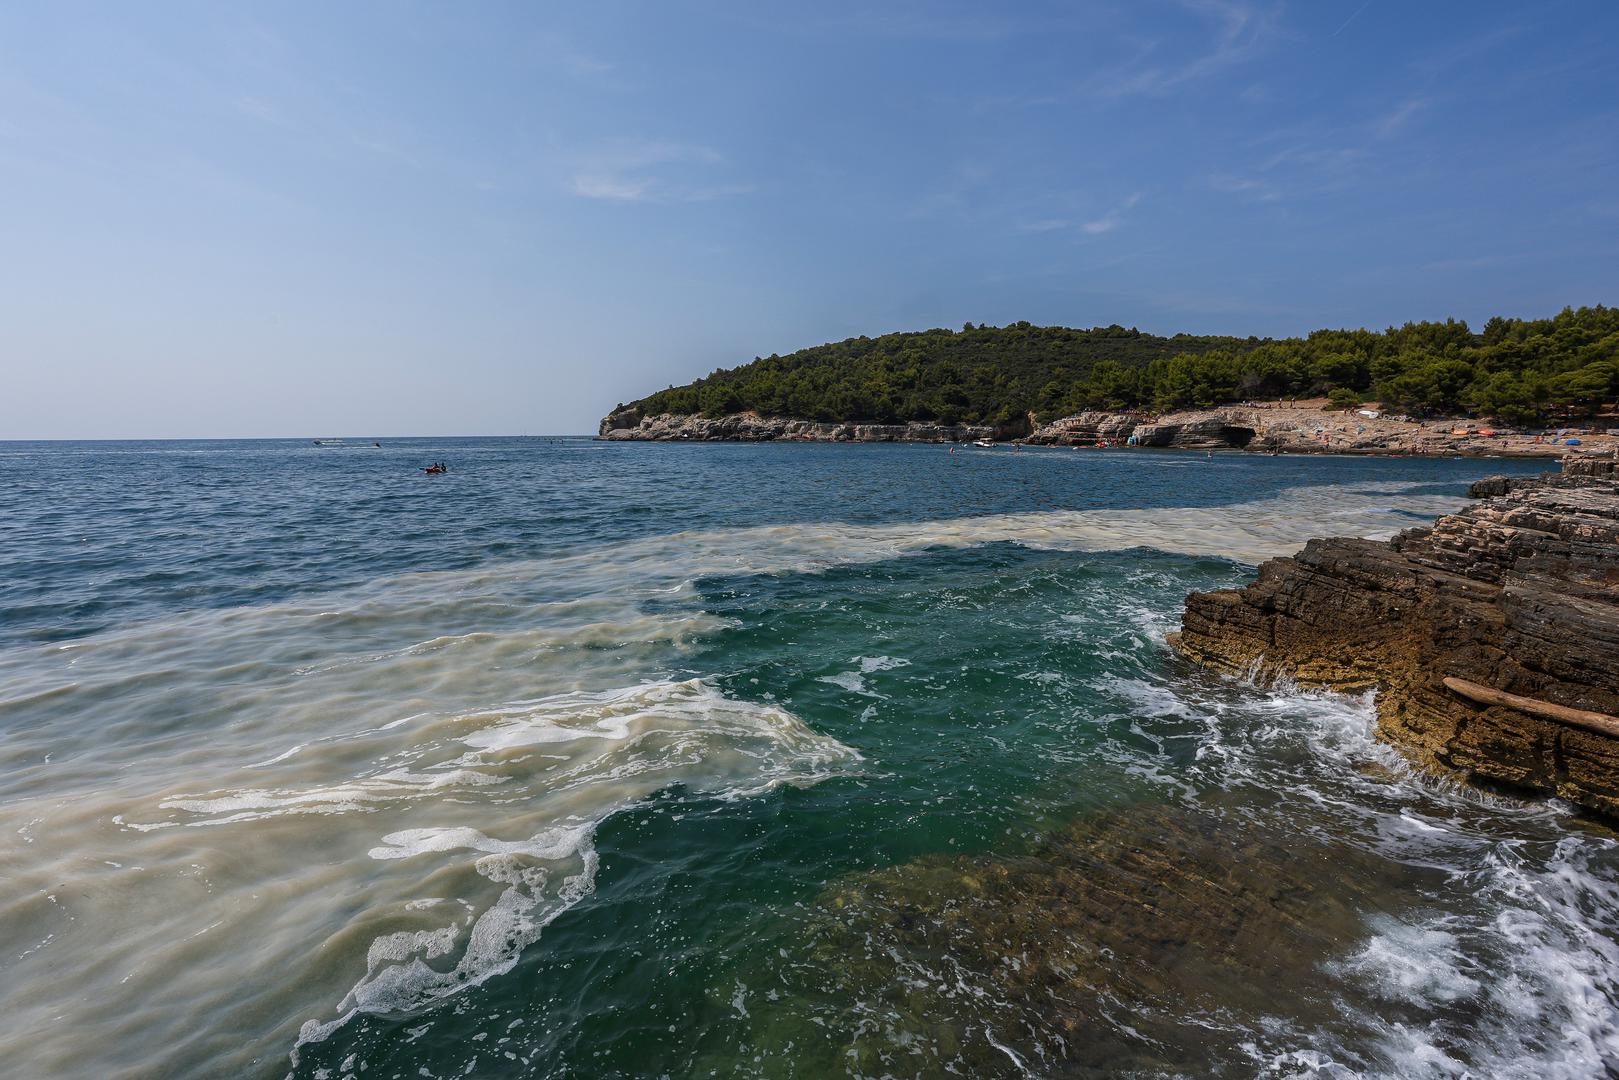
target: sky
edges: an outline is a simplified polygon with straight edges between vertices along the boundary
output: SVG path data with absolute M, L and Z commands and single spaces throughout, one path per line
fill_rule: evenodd
M 1619 5 L 1607 0 L 1400 2 L 1388 0 L 1131 0 L 1115 3 L 408 3 L 19 3 L 0 8 L 0 439 L 590 433 L 616 403 L 763 355 L 892 330 L 1017 322 L 1268 336 L 1427 319 L 1549 316 L 1566 305 L 1619 304 Z

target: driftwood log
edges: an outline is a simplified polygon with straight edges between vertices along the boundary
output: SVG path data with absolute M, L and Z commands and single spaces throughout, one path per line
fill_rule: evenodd
M 1578 727 L 1619 738 L 1619 717 L 1597 712 L 1571 708 L 1501 691 L 1456 677 L 1447 677 L 1442 680 L 1446 687 L 1463 698 L 1489 706 L 1501 706 L 1531 715 Z

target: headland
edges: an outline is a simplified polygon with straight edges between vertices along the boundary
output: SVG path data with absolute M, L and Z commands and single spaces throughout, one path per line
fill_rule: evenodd
M 602 419 L 597 438 L 614 441 L 881 442 L 963 443 L 984 440 L 1029 445 L 1115 449 L 1132 447 L 1192 450 L 1235 450 L 1283 454 L 1434 455 L 1482 457 L 1560 457 L 1566 455 L 1612 454 L 1619 449 L 1619 429 L 1610 429 L 1601 421 L 1555 428 L 1506 426 L 1467 417 L 1419 418 L 1390 414 L 1373 402 L 1359 409 L 1327 410 L 1320 401 L 1259 403 L 1165 413 L 1086 411 L 1040 425 L 1030 416 L 996 425 L 923 423 L 888 424 L 807 420 L 745 412 L 712 417 L 696 414 L 644 414 L 630 407 Z

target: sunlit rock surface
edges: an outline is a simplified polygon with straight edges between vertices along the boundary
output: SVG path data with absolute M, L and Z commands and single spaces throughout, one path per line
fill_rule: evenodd
M 1353 539 L 1314 539 L 1296 556 L 1268 561 L 1246 588 L 1189 595 L 1177 647 L 1185 656 L 1230 674 L 1279 674 L 1307 683 L 1346 688 L 1378 687 L 1379 735 L 1410 750 L 1423 763 L 1461 772 L 1469 779 L 1552 793 L 1611 817 L 1619 816 L 1619 738 L 1525 710 L 1471 700 L 1443 684 L 1446 678 L 1597 716 L 1619 716 L 1619 465 L 1609 458 L 1568 460 L 1564 472 L 1537 479 L 1493 478 L 1473 486 L 1484 502 L 1384 542 Z
M 999 428 L 986 425 L 951 425 L 922 423 L 892 424 L 823 422 L 740 413 L 717 417 L 669 414 L 646 416 L 632 409 L 610 415 L 602 420 L 597 438 L 618 441 L 662 441 L 691 440 L 702 441 L 967 442 L 985 438 L 1004 439 L 1027 434 L 1027 424 Z

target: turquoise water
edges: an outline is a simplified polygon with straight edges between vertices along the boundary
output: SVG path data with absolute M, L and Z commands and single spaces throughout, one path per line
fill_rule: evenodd
M 1558 805 L 1483 795 L 1415 774 L 1371 738 L 1370 701 L 1229 683 L 1183 667 L 1162 646 L 1187 591 L 1242 583 L 1255 562 L 1322 533 L 1386 535 L 1461 505 L 1465 484 L 1505 463 L 816 445 L 636 445 L 512 438 L 316 448 L 305 442 L 0 444 L 15 483 L 0 498 L 0 536 L 11 555 L 0 600 L 0 778 L 0 1053 L 26 1076 L 1595 1076 L 1619 1063 L 1619 849 Z

